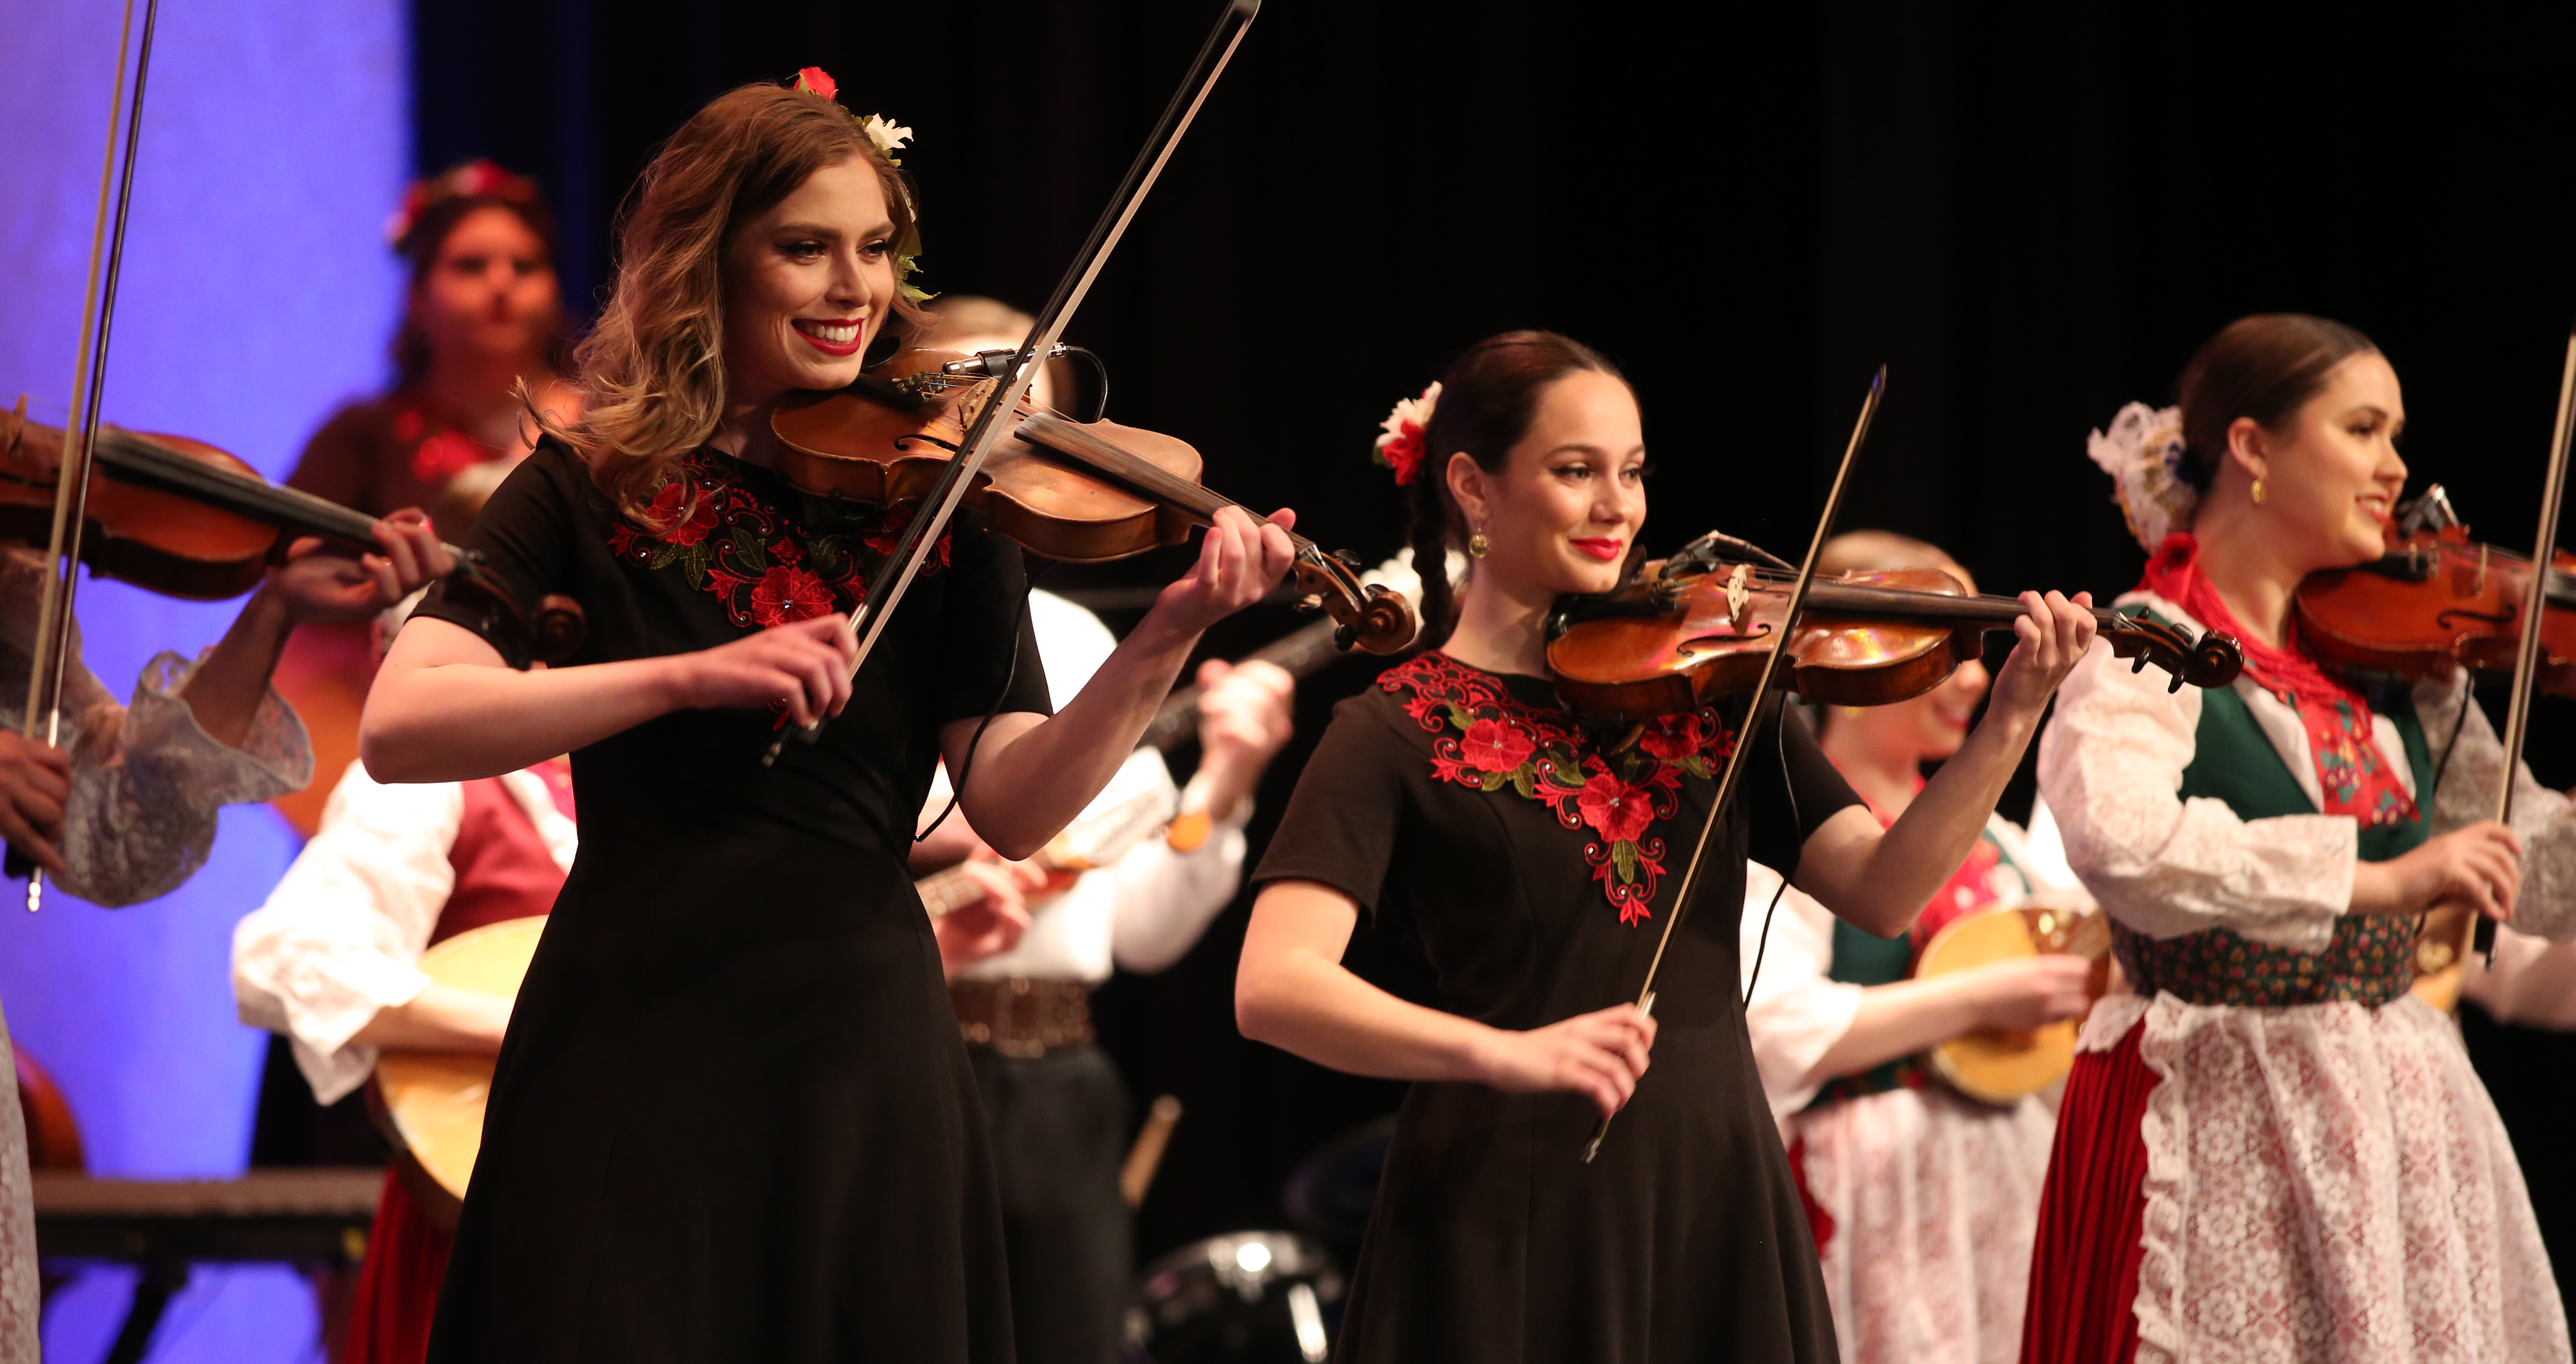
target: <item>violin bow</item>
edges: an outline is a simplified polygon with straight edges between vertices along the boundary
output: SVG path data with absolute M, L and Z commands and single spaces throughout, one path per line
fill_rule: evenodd
M 1018 410 L 1038 371 L 1035 356 L 1050 354 L 1239 45 L 1260 8 L 1260 0 L 1230 0 L 1079 252 L 970 426 L 958 452 L 923 501 L 930 515 L 914 514 L 849 619 L 859 643 L 850 673 L 854 678 L 872 653 L 889 617 L 911 585 L 987 458 L 1014 424 L 1007 419 Z M 762 757 L 764 767 L 775 764 L 788 736 L 782 732 Z M 820 737 L 822 720 L 793 731 L 808 744 Z
M 1709 844 L 1740 783 L 1744 757 L 1754 745 L 1763 705 L 1769 700 L 1776 677 L 1817 572 L 1822 550 L 1838 517 L 1850 473 L 1883 397 L 1886 369 L 1883 364 L 1874 375 L 1791 592 L 1777 635 L 1766 656 L 1738 739 L 1728 757 L 1650 964 L 1636 1005 L 1650 1015 L 1655 999 L 1655 981 L 1676 931 L 1689 912 Z M 1612 1117 L 1603 1117 L 1581 1155 L 1585 1165 L 1593 1162 L 1610 1128 Z
M 85 296 L 70 412 L 52 516 L 45 586 L 41 597 L 22 733 L 57 747 L 61 729 L 61 692 L 67 669 L 88 495 L 101 416 L 101 397 L 130 206 L 146 83 L 160 0 L 147 0 L 140 47 L 135 52 L 131 100 L 126 97 L 126 57 L 133 34 L 134 0 L 125 0 Z M 26 907 L 31 914 L 42 908 L 43 871 L 19 849 L 7 854 L 6 871 L 27 876 Z M 121 173 L 119 163 L 119 121 L 124 123 Z
M 2517 775 L 2525 745 L 2539 667 L 2545 604 L 2545 585 L 2555 553 L 2572 436 L 2576 434 L 2576 326 L 2571 326 L 2540 510 L 2530 590 L 2524 606 L 2512 690 L 2503 744 L 2502 777 L 2493 808 L 2495 821 L 2510 826 Z M 2472 915 L 2471 950 L 2483 955 L 2488 969 L 2492 969 L 2495 922 L 2482 915 Z

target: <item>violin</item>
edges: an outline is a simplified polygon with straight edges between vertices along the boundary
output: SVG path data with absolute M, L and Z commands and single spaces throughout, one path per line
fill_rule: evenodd
M 1109 562 L 1181 542 L 1234 502 L 1199 482 L 1203 461 L 1194 447 L 1175 437 L 1103 420 L 1079 421 L 1022 402 L 963 498 L 998 532 L 1041 557 L 1079 563 Z M 780 443 L 776 471 L 803 492 L 873 505 L 917 507 L 928 498 L 964 445 L 968 431 L 1000 386 L 983 357 L 943 351 L 901 351 L 842 390 L 794 394 L 774 407 L 770 427 Z M 1383 585 L 1363 582 L 1352 562 L 1292 533 L 1296 554 L 1292 571 L 1305 609 L 1323 609 L 1336 623 L 1336 647 L 1386 654 L 1405 648 L 1418 632 L 1410 603 Z
M 1546 654 L 1560 699 L 1584 720 L 1618 727 L 1700 708 L 1720 696 L 1755 688 L 1788 608 L 1796 572 L 1735 557 L 1753 547 L 1714 532 L 1700 538 L 1611 594 L 1571 599 L 1552 616 Z M 1962 663 L 1981 656 L 1985 633 L 2010 629 L 2026 612 L 2014 598 L 1970 595 L 1963 584 L 1936 568 L 1855 573 L 1814 582 L 1780 664 L 1781 686 L 1815 703 L 1868 706 L 1903 700 L 1934 689 Z M 2196 638 L 2158 621 L 2095 608 L 2100 637 L 2137 671 L 2151 663 L 2170 674 L 2172 686 L 2228 686 L 2242 670 L 2241 646 L 2233 637 L 2213 630 Z
M 374 553 L 373 517 L 297 490 L 267 483 L 249 464 L 210 444 L 183 436 L 130 431 L 102 424 L 92 445 L 92 476 L 85 500 L 80 559 L 98 573 L 164 596 L 205 601 L 233 598 L 254 588 L 297 538 L 311 535 L 345 548 Z M 448 545 L 459 566 L 444 588 L 446 599 L 477 611 L 513 666 L 561 662 L 578 649 L 586 632 L 582 609 L 568 597 L 549 595 L 529 613 L 471 550 Z M 55 469 L 22 440 L 0 464 L 0 539 L 40 545 L 48 540 L 58 487 Z
M 2300 641 L 2313 656 L 2330 665 L 2414 680 L 2447 675 L 2456 668 L 2505 672 L 2515 668 L 2525 606 L 2532 598 L 2532 559 L 2472 540 L 2438 484 L 2402 511 L 2381 559 L 2354 568 L 2310 574 L 2293 595 Z M 2576 697 L 2576 617 L 2564 609 L 2576 605 L 2576 555 L 2555 550 L 2543 589 L 2543 613 L 2536 684 L 2543 692 Z

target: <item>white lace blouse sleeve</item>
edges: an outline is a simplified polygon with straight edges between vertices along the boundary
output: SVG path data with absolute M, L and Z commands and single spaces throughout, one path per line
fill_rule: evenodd
M 194 666 L 165 651 L 146 664 L 120 720 L 110 705 L 87 707 L 90 729 L 112 733 L 105 741 L 73 745 L 75 763 L 61 851 L 71 871 L 64 888 L 96 905 L 125 906 L 156 898 L 180 886 L 203 865 L 211 849 L 222 805 L 266 801 L 302 789 L 313 777 L 309 739 L 300 718 L 272 688 L 264 695 L 244 745 L 233 749 L 207 734 L 179 694 Z
M 1833 916 L 1823 905 L 1793 887 L 1781 894 L 1764 941 L 1764 920 L 1782 880 L 1778 872 L 1759 863 L 1748 863 L 1739 952 L 1746 981 L 1754 989 L 1745 1015 L 1755 1059 L 1775 1121 L 1800 1111 L 1813 1099 L 1822 1081 L 1809 1079 L 1818 1062 L 1851 1025 L 1862 999 L 1863 986 L 1831 980 Z
M 329 800 L 320 828 L 262 906 L 241 921 L 233 938 L 234 993 L 242 1022 L 286 1035 L 318 1102 L 331 1104 L 363 1083 L 375 1060 L 375 1050 L 350 1041 L 381 1009 L 408 1002 L 431 982 L 416 966 L 454 885 L 450 854 L 463 814 L 462 788 L 455 784 L 389 785 L 376 783 L 354 763 Z
M 2223 926 L 2270 945 L 2311 952 L 2322 950 L 2350 902 L 2357 851 L 2357 822 L 2346 816 L 2300 815 L 2244 820 L 2216 798 L 2181 798 L 2181 777 L 2193 758 L 2202 698 L 2194 687 L 2171 693 L 2159 672 L 2134 673 L 2098 641 L 2060 688 L 2052 721 L 2042 736 L 2038 766 L 2040 789 L 2059 826 L 2068 863 L 2105 910 L 2132 929 L 2163 939 Z
M 2492 818 L 2503 765 L 2503 746 L 2482 706 L 2475 703 L 2465 671 L 2448 679 L 2417 683 L 2413 696 L 2438 773 L 2432 817 L 2436 834 Z M 2512 826 L 2523 840 L 2522 883 L 2516 899 L 2513 926 L 2523 934 L 2554 940 L 2576 939 L 2576 803 L 2563 793 L 2542 786 L 2524 765 L 2516 765 Z

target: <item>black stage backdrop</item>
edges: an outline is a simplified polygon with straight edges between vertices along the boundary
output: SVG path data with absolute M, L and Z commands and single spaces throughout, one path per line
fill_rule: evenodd
M 1367 451 L 1378 419 L 1467 341 L 1506 327 L 1557 327 L 1609 351 L 1638 384 L 1655 459 L 1653 546 L 1717 525 L 1796 555 L 1871 368 L 1889 364 L 1889 400 L 1842 523 L 1920 534 L 1952 548 L 1990 590 L 2046 585 L 2118 592 L 2142 562 L 2082 445 L 2128 399 L 2164 402 L 2190 349 L 2234 315 L 2275 309 L 2328 313 L 2373 334 L 2406 381 L 2416 481 L 2441 480 L 2485 536 L 2527 547 L 2576 277 L 2569 240 L 2576 119 L 2563 72 L 2576 10 L 2442 6 L 2385 19 L 2365 7 L 1831 3 L 1714 22 L 1708 8 L 1273 0 L 1069 336 L 1106 354 L 1117 375 L 1111 416 L 1196 441 L 1214 485 L 1252 505 L 1295 505 L 1315 538 L 1378 560 L 1400 544 L 1399 505 Z M 1210 0 L 899 6 L 784 0 L 449 0 L 415 7 L 419 158 L 424 171 L 483 154 L 542 176 L 565 219 L 567 283 L 589 299 L 608 276 L 610 215 L 658 141 L 721 89 L 821 64 L 852 107 L 914 126 L 929 288 L 1041 302 L 1214 16 Z M 1180 968 L 1103 994 L 1103 1029 L 1143 1098 L 1169 1091 L 1189 1106 L 1141 1227 L 1147 1253 L 1216 1231 L 1279 1223 L 1281 1180 L 1318 1142 L 1393 1105 L 1399 1087 L 1332 1076 L 1236 1036 L 1229 1008 L 1240 904 Z M 1309 683 L 1298 738 L 1262 795 L 1272 817 L 1334 699 L 1365 685 L 1370 665 L 1351 661 Z M 2545 778 L 2576 778 L 2576 711 L 2550 707 L 2534 743 Z M 1364 937 L 1358 953 L 1388 980 L 1418 989 L 1419 955 L 1390 931 Z M 1171 559 L 1055 575 L 1050 585 L 1105 589 L 1164 580 Z M 1284 611 L 1251 613 L 1210 644 L 1234 652 L 1292 624 Z

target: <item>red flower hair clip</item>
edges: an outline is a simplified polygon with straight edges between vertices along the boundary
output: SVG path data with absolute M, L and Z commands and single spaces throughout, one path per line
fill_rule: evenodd
M 1382 423 L 1382 430 L 1375 442 L 1374 461 L 1393 470 L 1396 484 L 1407 486 L 1418 474 L 1425 454 L 1424 432 L 1432 419 L 1441 390 L 1441 383 L 1434 381 L 1416 397 L 1399 400 Z

